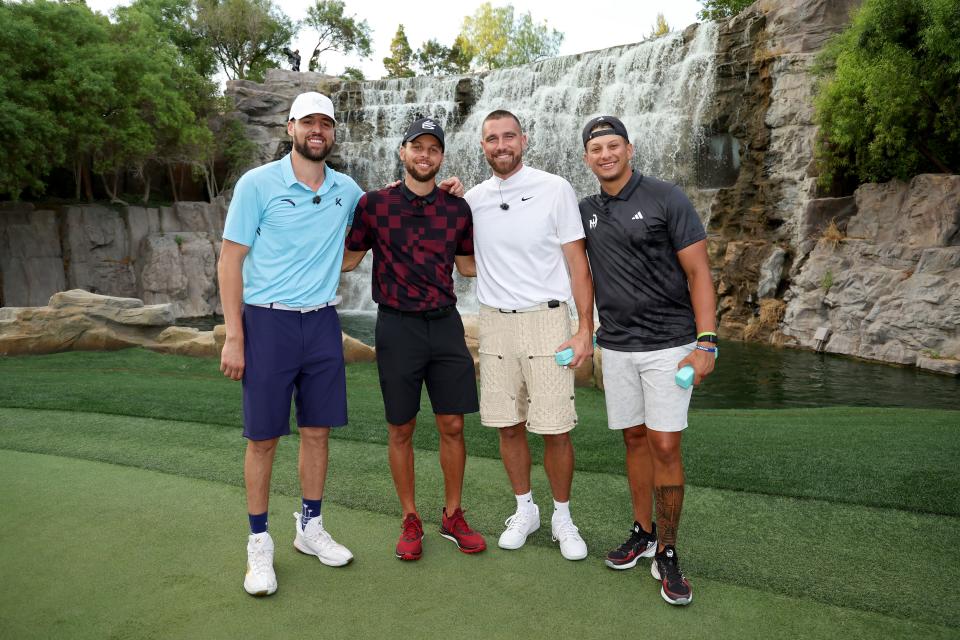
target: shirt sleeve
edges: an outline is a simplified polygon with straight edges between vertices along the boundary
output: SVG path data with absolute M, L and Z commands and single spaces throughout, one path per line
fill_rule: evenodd
M 558 186 L 558 192 L 555 204 L 557 231 L 560 242 L 564 244 L 578 240 L 585 237 L 578 201 L 574 189 L 566 179 L 560 179 Z
M 466 222 L 458 238 L 455 255 L 462 255 L 466 256 L 474 254 L 472 214 L 470 207 L 465 200 L 460 200 L 460 215 L 466 216 Z
M 669 193 L 667 200 L 667 224 L 669 236 L 675 251 L 679 251 L 694 243 L 706 238 L 706 232 L 694 206 L 680 188 L 674 186 Z
M 367 209 L 369 201 L 369 194 L 363 194 L 357 203 L 354 211 L 353 220 L 350 226 L 346 241 L 346 249 L 352 251 L 368 251 L 372 246 L 372 240 L 369 227 L 367 223 Z
M 240 178 L 234 188 L 233 196 L 228 209 L 223 235 L 224 239 L 250 247 L 254 243 L 262 217 L 263 209 L 255 182 L 248 173 Z

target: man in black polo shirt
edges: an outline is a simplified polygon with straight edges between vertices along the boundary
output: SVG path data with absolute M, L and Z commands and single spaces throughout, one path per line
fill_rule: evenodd
M 440 437 L 440 461 L 444 476 L 445 498 L 440 535 L 455 542 L 463 553 L 482 552 L 486 547 L 483 537 L 468 527 L 460 504 L 466 455 L 463 435 L 464 413 L 479 411 L 473 360 L 465 344 L 463 325 L 456 307 L 452 270 L 455 262 L 460 272 L 470 268 L 466 256 L 473 256 L 473 229 L 470 209 L 465 200 L 450 196 L 436 186 L 435 178 L 444 158 L 444 134 L 439 122 L 425 117 L 411 124 L 398 151 L 405 168 L 405 179 L 397 186 L 366 193 L 359 201 L 346 243 L 344 270 L 352 270 L 372 247 L 374 258 L 372 280 L 373 299 L 379 304 L 375 341 L 378 370 L 389 430 L 388 450 L 390 467 L 404 517 L 396 554 L 402 561 L 421 558 L 423 530 L 414 499 L 415 479 L 412 441 L 422 386 L 426 382 Z
M 615 569 L 633 568 L 641 557 L 654 557 L 650 573 L 661 582 L 661 596 L 672 605 L 690 604 L 693 592 L 679 565 L 675 543 L 685 490 L 680 438 L 686 426 L 691 389 L 679 386 L 674 379 L 679 369 L 691 364 L 697 385 L 713 370 L 716 351 L 716 300 L 706 251 L 705 230 L 690 200 L 677 186 L 633 171 L 630 164 L 634 151 L 623 123 L 613 116 L 600 116 L 589 121 L 582 132 L 586 163 L 600 181 L 601 193 L 582 199 L 580 205 L 600 322 L 596 340 L 601 349 L 609 428 L 622 431 L 626 450 L 626 467 L 635 517 L 629 539 L 607 555 L 606 565 Z M 656 523 L 650 518 L 655 495 Z

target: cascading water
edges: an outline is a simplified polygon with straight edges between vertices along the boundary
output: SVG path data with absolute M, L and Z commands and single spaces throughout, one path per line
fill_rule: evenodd
M 446 130 L 446 154 L 441 176 L 458 175 L 468 189 L 491 175 L 479 145 L 481 122 L 490 111 L 506 108 L 517 115 L 530 139 L 524 163 L 568 178 L 581 198 L 597 190 L 596 180 L 582 162 L 581 126 L 593 115 L 614 114 L 624 121 L 636 150 L 634 166 L 642 172 L 679 183 L 689 191 L 695 187 L 696 153 L 703 136 L 701 119 L 713 95 L 718 29 L 712 22 L 699 25 L 688 43 L 679 32 L 641 43 L 545 60 L 537 63 L 489 72 L 471 80 L 475 87 L 483 86 L 472 105 L 458 99 L 464 79 L 457 77 L 386 80 L 363 83 L 362 106 L 346 112 L 339 144 L 347 172 L 369 190 L 402 176 L 397 152 L 403 133 L 415 117 L 430 116 L 439 120 Z M 341 284 L 344 311 L 371 311 L 369 255 L 355 273 L 345 275 Z M 477 304 L 471 283 L 457 281 L 457 293 L 461 310 L 475 313 Z

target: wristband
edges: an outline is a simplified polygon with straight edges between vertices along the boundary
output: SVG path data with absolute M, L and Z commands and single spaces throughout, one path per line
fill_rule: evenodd
M 713 332 L 702 332 L 697 335 L 697 342 L 706 342 L 714 344 L 717 344 L 718 342 L 717 334 Z

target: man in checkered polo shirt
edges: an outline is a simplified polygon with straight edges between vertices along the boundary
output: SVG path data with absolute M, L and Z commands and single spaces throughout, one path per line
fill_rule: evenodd
M 406 173 L 400 185 L 363 194 L 356 208 L 352 227 L 347 237 L 343 270 L 355 269 L 368 250 L 373 249 L 372 296 L 379 306 L 375 337 L 376 355 L 389 435 L 388 453 L 390 466 L 403 515 L 402 530 L 396 549 L 397 558 L 416 561 L 422 554 L 423 527 L 415 503 L 415 477 L 412 439 L 416 424 L 422 385 L 426 383 L 440 437 L 440 462 L 444 475 L 445 499 L 440 528 L 441 535 L 453 541 L 463 553 L 477 553 L 487 548 L 483 537 L 468 527 L 460 504 L 466 456 L 463 434 L 464 414 L 479 409 L 473 361 L 465 343 L 463 325 L 457 309 L 452 274 L 454 263 L 463 274 L 472 276 L 473 234 L 471 211 L 465 200 L 451 196 L 436 187 L 436 176 L 444 157 L 444 133 L 439 123 L 429 117 L 412 122 L 398 151 Z

